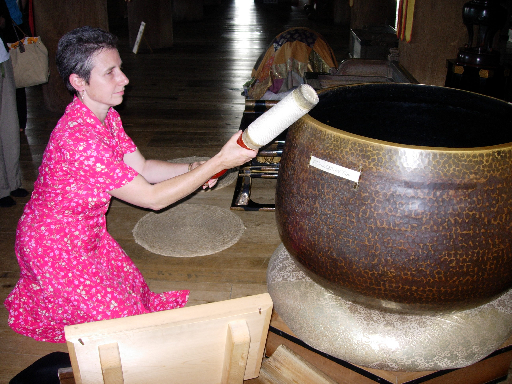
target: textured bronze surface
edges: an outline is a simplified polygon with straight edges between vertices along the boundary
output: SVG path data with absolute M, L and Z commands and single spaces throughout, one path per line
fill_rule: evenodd
M 357 86 L 334 88 L 320 93 L 320 103 L 306 116 L 289 129 L 279 174 L 276 195 L 276 217 L 281 238 L 288 251 L 317 278 L 345 292 L 352 292 L 357 297 L 398 304 L 396 308 L 441 309 L 476 305 L 489 300 L 512 286 L 511 218 L 512 196 L 512 106 L 504 102 L 466 92 L 437 87 L 405 84 L 370 84 Z M 311 156 L 360 172 L 359 183 L 331 174 L 310 165 Z

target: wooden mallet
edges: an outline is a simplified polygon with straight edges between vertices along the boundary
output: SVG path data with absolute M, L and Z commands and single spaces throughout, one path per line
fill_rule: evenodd
M 269 143 L 290 126 L 306 114 L 318 103 L 319 99 L 315 90 L 310 85 L 304 84 L 294 90 L 275 105 L 251 123 L 238 139 L 237 144 L 246 149 L 258 150 L 262 147 Z M 212 176 L 212 179 L 218 178 L 224 174 L 226 169 Z

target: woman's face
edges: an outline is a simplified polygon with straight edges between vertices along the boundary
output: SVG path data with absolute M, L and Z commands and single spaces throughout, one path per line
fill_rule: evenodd
M 106 111 L 111 107 L 119 105 L 123 101 L 124 87 L 130 82 L 122 71 L 121 66 L 122 62 L 117 49 L 103 49 L 93 57 L 93 68 L 90 75 L 89 83 L 84 86 L 85 92 L 83 95 L 83 102 L 98 116 L 98 112 L 101 114 Z

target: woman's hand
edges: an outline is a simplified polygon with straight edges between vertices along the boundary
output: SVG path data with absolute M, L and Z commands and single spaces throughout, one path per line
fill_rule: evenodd
M 204 184 L 203 184 L 202 188 L 205 189 L 210 188 L 210 189 L 214 187 L 217 184 L 218 180 L 217 178 L 212 179 L 214 178 L 210 179 Z
M 217 183 L 218 179 L 209 179 L 208 181 L 203 184 L 202 188 L 204 189 L 209 188 L 213 188 Z M 199 162 L 194 162 L 189 164 L 189 172 L 201 165 L 205 163 L 207 161 L 201 161 Z
M 243 131 L 238 131 L 223 147 L 216 157 L 220 158 L 221 162 L 225 162 L 226 165 L 220 170 L 222 171 L 227 170 L 244 164 L 249 161 L 257 155 L 257 151 L 251 150 L 246 149 L 237 144 L 238 140 Z M 203 185 L 203 189 L 212 188 L 217 184 L 218 178 L 211 178 Z M 214 176 L 218 175 L 216 173 Z
M 230 140 L 224 145 L 220 151 L 215 157 L 217 157 L 222 167 L 219 171 L 226 169 L 230 169 L 244 164 L 252 159 L 257 155 L 257 151 L 244 148 L 237 144 L 238 138 L 242 135 L 242 131 L 240 130 L 230 138 Z
M 188 170 L 189 172 L 196 168 L 202 164 L 203 164 L 207 161 L 197 161 L 199 162 L 194 162 L 189 164 L 189 168 Z

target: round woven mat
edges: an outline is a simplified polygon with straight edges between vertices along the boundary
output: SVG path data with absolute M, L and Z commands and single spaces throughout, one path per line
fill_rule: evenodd
M 204 256 L 216 253 L 228 248 L 236 243 L 243 234 L 245 227 L 241 219 L 230 210 L 213 206 L 197 204 L 180 204 L 160 213 L 151 212 L 140 219 L 132 230 L 136 242 L 143 247 L 151 252 L 165 256 L 184 257 Z
M 225 174 L 219 177 L 217 184 L 211 190 L 217 190 L 225 187 L 230 185 L 237 179 L 238 175 L 238 167 L 227 170 Z M 209 157 L 198 157 L 195 156 L 191 157 L 179 158 L 168 160 L 168 162 L 177 163 L 189 163 L 201 161 L 206 161 L 210 159 Z

